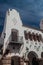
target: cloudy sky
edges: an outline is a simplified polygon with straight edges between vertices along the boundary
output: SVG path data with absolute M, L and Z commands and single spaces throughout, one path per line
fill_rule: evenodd
M 43 0 L 0 0 L 0 30 L 1 32 L 3 27 L 5 16 L 5 14 L 8 9 L 11 8 L 11 9 L 14 8 L 19 11 L 21 18 L 23 22 L 23 24 L 28 25 L 32 27 L 40 28 L 39 27 L 40 21 L 43 17 Z

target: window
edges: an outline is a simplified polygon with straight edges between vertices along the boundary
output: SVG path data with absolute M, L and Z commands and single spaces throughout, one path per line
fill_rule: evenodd
M 25 39 L 28 40 L 28 33 L 25 31 L 24 30 Z
M 32 36 L 31 32 L 28 32 L 28 37 L 31 41 L 32 40 Z
M 33 40 L 33 36 L 32 36 L 31 32 L 28 32 L 28 36 L 30 40 Z
M 4 39 L 6 35 L 6 34 L 5 32 L 4 35 Z
M 39 36 L 36 32 L 36 38 L 39 42 Z
M 28 32 L 28 33 L 25 31 L 24 30 L 25 38 L 26 40 L 31 39 L 29 40 L 33 40 L 33 38 L 31 32 Z
M 18 39 L 18 30 L 12 29 L 11 33 L 12 39 L 12 41 L 17 41 Z
M 32 34 L 34 41 L 38 40 L 36 38 L 36 36 L 33 32 Z
M 42 41 L 42 37 L 40 33 L 39 36 L 39 40 Z

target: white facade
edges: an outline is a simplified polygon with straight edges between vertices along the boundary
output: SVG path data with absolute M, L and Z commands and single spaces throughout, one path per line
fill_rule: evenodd
M 30 39 L 26 40 L 25 38 L 24 31 L 30 32 L 29 31 L 32 33 L 34 32 L 35 35 L 37 32 L 38 35 L 41 34 L 43 40 L 43 32 L 39 30 L 37 30 L 33 28 L 34 29 L 27 27 L 23 26 L 23 24 L 19 14 L 19 12 L 14 9 L 11 10 L 9 9 L 6 14 L 5 23 L 4 27 L 1 38 L 4 38 L 4 34 L 6 34 L 4 41 L 3 52 L 4 54 L 5 52 L 5 51 L 9 43 L 9 38 L 11 34 L 11 30 L 14 29 L 18 30 L 19 31 L 18 36 L 23 36 L 23 43 L 20 49 L 20 54 L 15 54 L 15 52 L 11 54 L 10 53 L 11 57 L 13 55 L 18 55 L 22 57 L 24 54 L 24 58 L 25 56 L 26 58 L 30 51 L 31 52 L 32 51 L 36 53 L 39 59 L 40 57 L 41 59 L 41 52 L 43 52 L 43 42 L 41 40 L 40 42 L 32 40 L 32 42 Z M 27 53 L 26 46 L 28 48 L 28 52 Z M 36 42 L 37 44 L 38 45 L 35 44 Z M 37 51 L 37 49 L 38 49 L 38 50 Z M 8 55 L 8 56 L 9 56 L 9 55 Z

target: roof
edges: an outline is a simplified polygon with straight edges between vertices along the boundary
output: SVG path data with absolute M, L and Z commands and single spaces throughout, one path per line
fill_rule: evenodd
M 37 30 L 43 32 L 43 30 L 39 29 L 40 28 L 35 28 L 31 26 L 31 27 L 23 24 L 23 26 L 29 28 Z

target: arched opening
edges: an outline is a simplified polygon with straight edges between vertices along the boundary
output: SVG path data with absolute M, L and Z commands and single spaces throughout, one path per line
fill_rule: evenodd
M 43 53 L 42 51 L 41 56 L 43 59 Z
M 11 65 L 20 65 L 20 57 L 16 56 L 13 56 L 11 59 Z
M 32 51 L 28 53 L 28 56 L 30 65 L 36 65 L 34 64 L 36 62 L 34 60 L 35 59 L 39 58 L 38 57 L 38 55 L 34 52 Z M 34 63 L 33 62 L 34 61 L 35 62 Z M 29 65 L 29 64 L 28 63 L 28 65 Z

